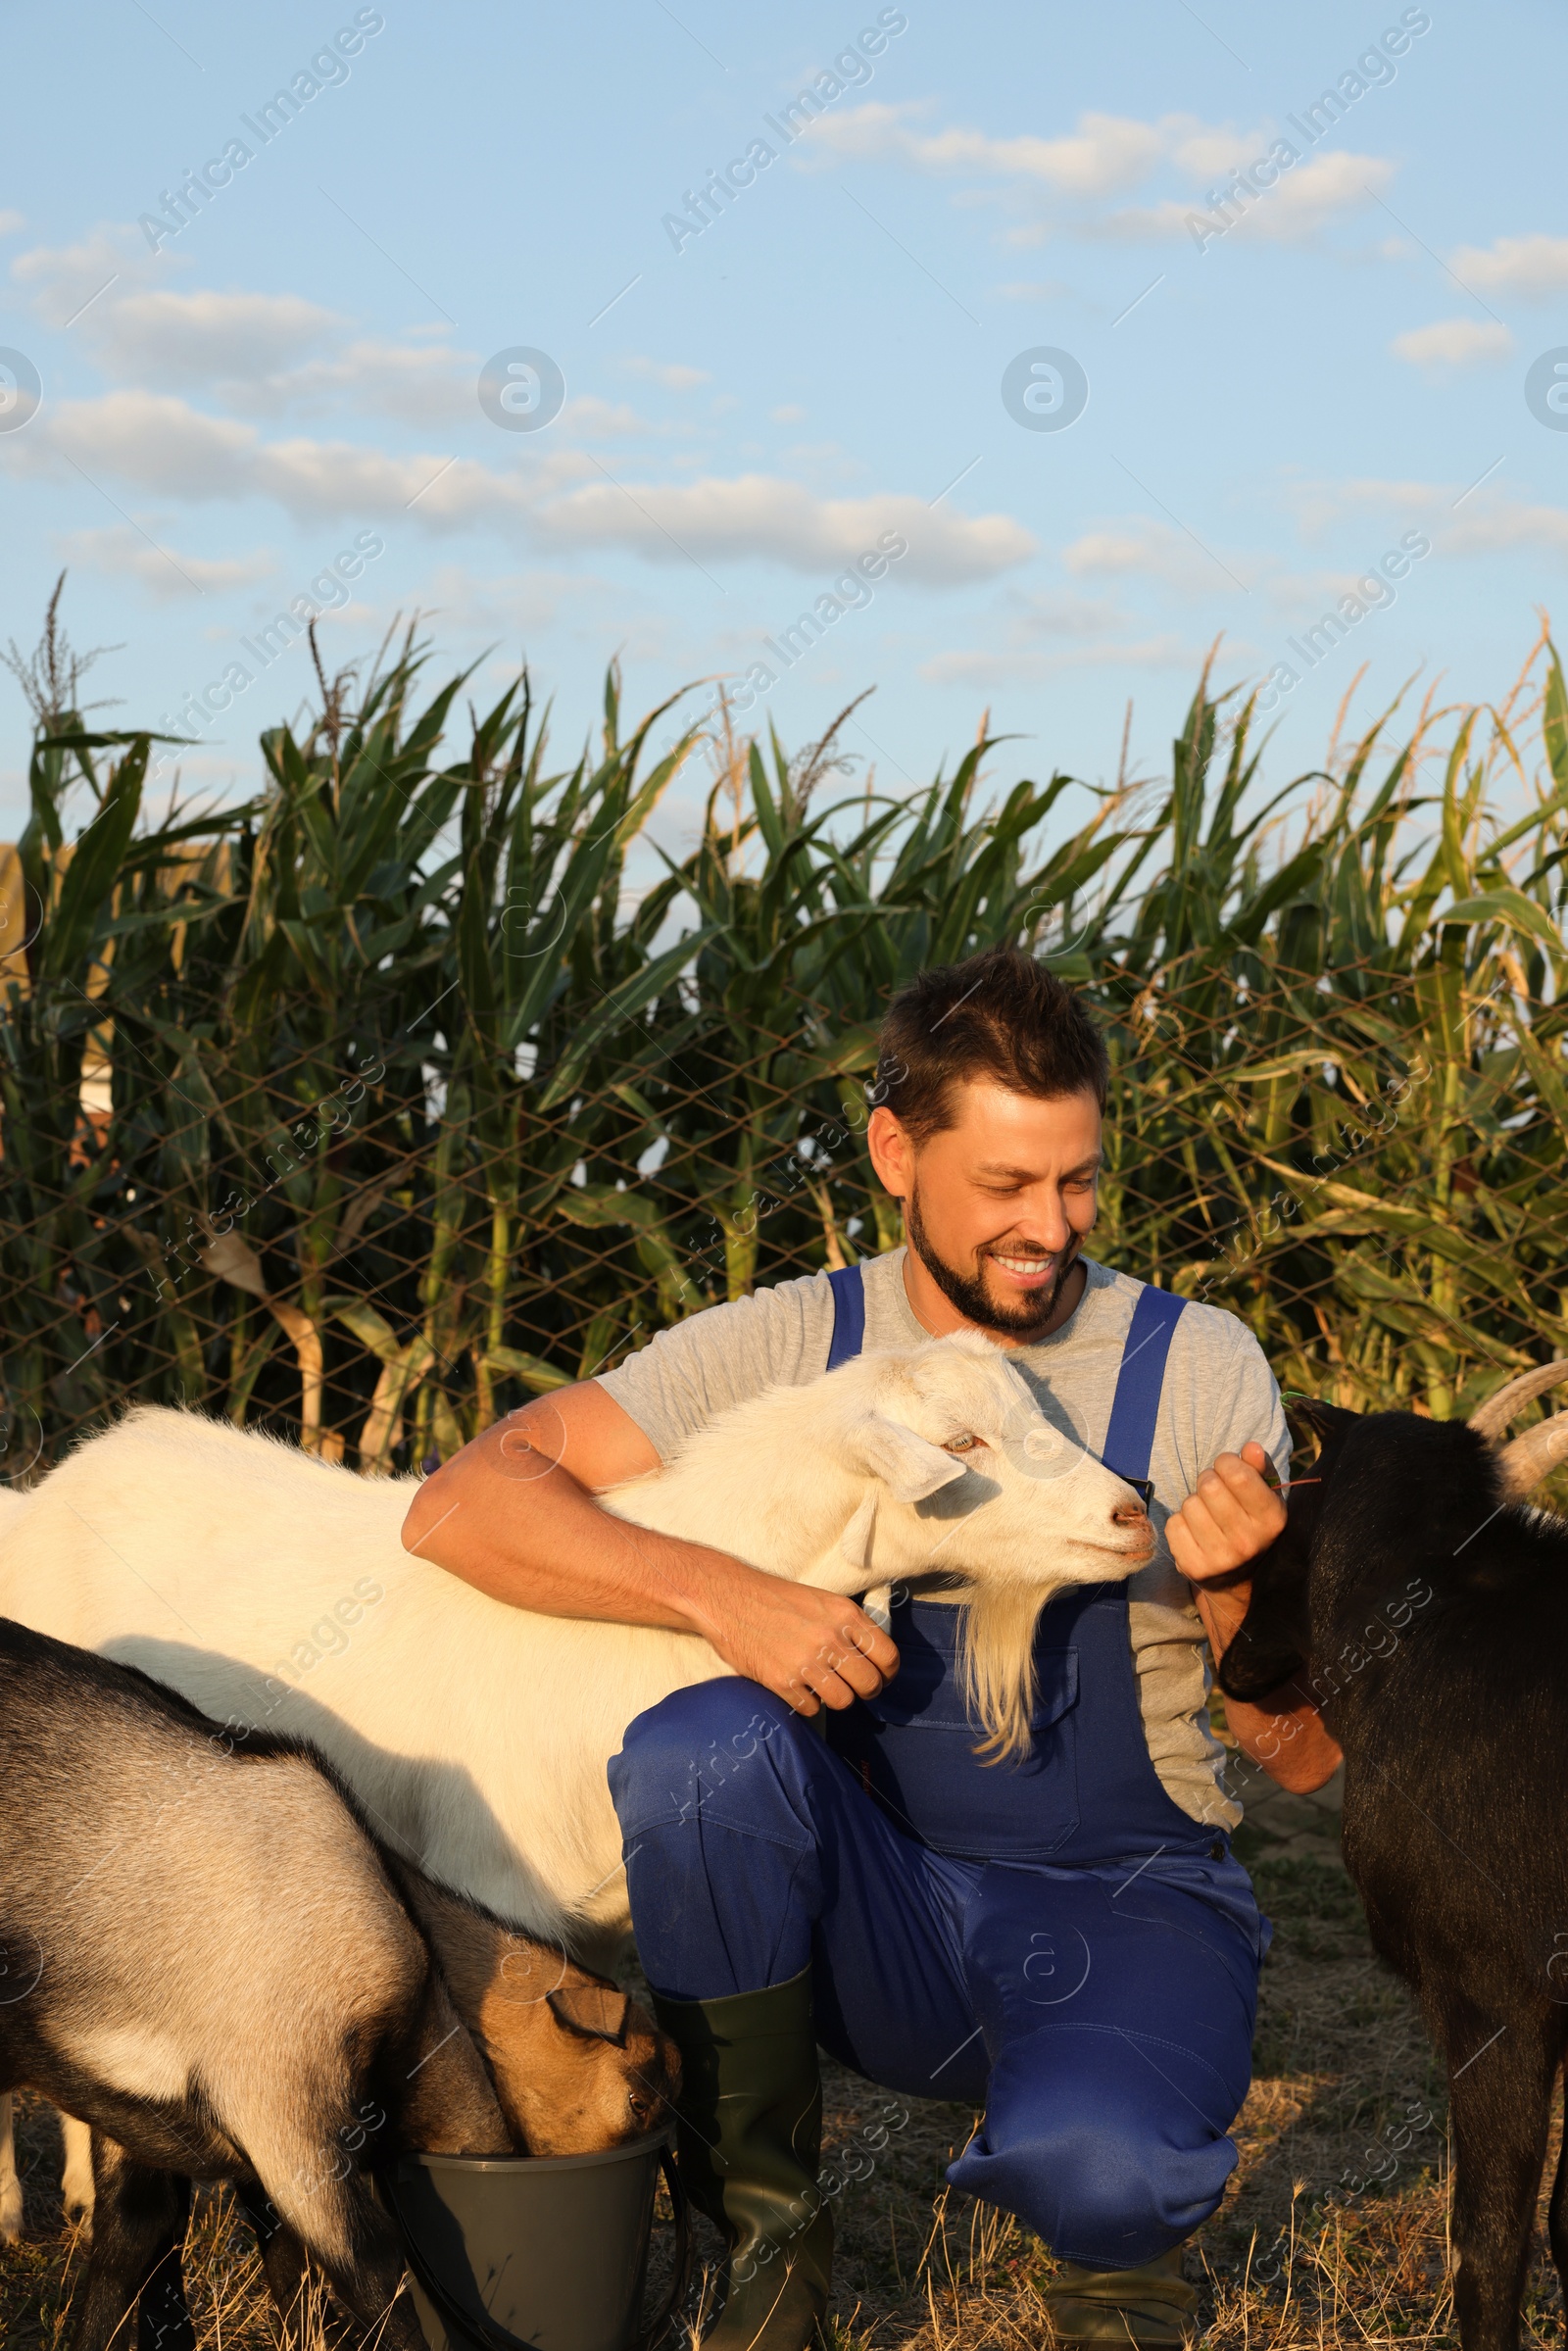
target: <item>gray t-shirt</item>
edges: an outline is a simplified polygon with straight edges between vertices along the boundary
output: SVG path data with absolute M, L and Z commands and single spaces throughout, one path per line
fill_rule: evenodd
M 1234 1829 L 1242 1810 L 1218 1783 L 1224 1750 L 1208 1730 L 1209 1651 L 1189 1585 L 1175 1566 L 1163 1540 L 1164 1524 L 1218 1455 L 1255 1438 L 1286 1476 L 1291 1445 L 1275 1381 L 1255 1339 L 1233 1314 L 1195 1301 L 1187 1306 L 1172 1337 L 1150 1472 L 1155 1491 L 1151 1513 L 1159 1541 L 1153 1559 L 1128 1581 L 1131 1645 L 1151 1761 L 1167 1794 L 1192 1817 Z M 598 1375 L 601 1384 L 667 1460 L 687 1436 L 732 1405 L 772 1386 L 804 1384 L 825 1372 L 834 1324 L 834 1297 L 825 1274 L 789 1281 L 693 1316 L 662 1332 L 617 1369 Z M 1038 1344 L 1008 1351 L 1051 1421 L 1101 1456 L 1129 1323 L 1141 1283 L 1086 1258 L 1087 1283 L 1077 1309 L 1061 1328 Z M 907 1303 L 902 1248 L 863 1263 L 866 1350 L 904 1348 L 930 1338 Z

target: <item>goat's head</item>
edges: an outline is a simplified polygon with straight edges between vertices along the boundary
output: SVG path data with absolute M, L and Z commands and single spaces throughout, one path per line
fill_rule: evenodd
M 848 1577 L 866 1585 L 951 1572 L 969 1586 L 963 1657 L 969 1693 L 997 1750 L 1013 1754 L 1028 1746 L 1034 1623 L 1049 1597 L 1068 1586 L 1120 1580 L 1148 1562 L 1155 1549 L 1152 1529 L 1140 1494 L 1045 1415 L 1027 1384 L 996 1346 L 979 1334 L 962 1333 L 911 1350 L 863 1356 L 827 1377 L 838 1386 L 842 1458 L 866 1481 L 862 1498 L 838 1544 Z
M 658 2129 L 666 2120 L 679 2079 L 679 2053 L 646 2011 L 612 1983 L 580 1967 L 559 1948 L 514 1929 L 403 1861 L 388 1857 L 388 1866 L 435 1956 L 455 2006 L 488 2068 L 509 2131 L 520 2151 L 539 2156 L 601 2152 Z
M 1332 1644 L 1349 1633 L 1357 1655 L 1392 1650 L 1388 1610 L 1405 1607 L 1426 1567 L 1439 1589 L 1499 1573 L 1484 1532 L 1560 1462 L 1568 1445 L 1568 1413 L 1558 1413 L 1506 1444 L 1502 1437 L 1513 1415 L 1568 1374 L 1568 1359 L 1527 1371 L 1497 1392 L 1464 1423 L 1396 1412 L 1362 1415 L 1317 1400 L 1295 1404 L 1288 1417 L 1319 1440 L 1317 1458 L 1289 1491 L 1287 1529 L 1252 1567 L 1252 1594 L 1247 1617 L 1221 1662 L 1218 1679 L 1227 1695 L 1255 1703 L 1294 1680 L 1301 1696 L 1333 1696 L 1340 1677 Z
M 643 2007 L 612 1983 L 580 1968 L 554 1948 L 516 1935 L 481 2004 L 480 2040 L 509 2126 L 519 2143 L 536 2156 L 601 2151 L 646 2134 L 666 2120 L 678 2085 L 679 2058 L 673 2044 Z
M 867 1558 L 875 1528 L 877 1568 L 903 1577 L 953 1569 L 989 1586 L 1008 1584 L 1035 1589 L 1122 1578 L 1152 1557 L 1154 1536 L 1138 1494 L 1046 1416 L 1024 1380 L 996 1346 L 979 1334 L 964 1332 L 910 1350 L 863 1356 L 828 1378 L 843 1385 L 840 1406 L 845 1457 L 871 1483 L 862 1506 Z M 970 1541 L 957 1530 L 973 1521 Z

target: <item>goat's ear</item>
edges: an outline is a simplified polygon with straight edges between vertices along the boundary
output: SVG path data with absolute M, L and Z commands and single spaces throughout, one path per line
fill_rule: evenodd
M 840 1535 L 837 1547 L 841 1557 L 854 1571 L 869 1569 L 875 1526 L 877 1501 L 874 1491 L 863 1498 Z
M 1285 1627 L 1269 1626 L 1250 1635 L 1245 1623 L 1226 1649 L 1215 1675 L 1223 1693 L 1242 1702 L 1256 1704 L 1304 1673 L 1306 1661 L 1300 1648 L 1293 1643 Z
M 856 1427 L 854 1442 L 863 1469 L 883 1482 L 893 1498 L 904 1503 L 921 1500 L 964 1475 L 965 1463 L 903 1424 L 880 1414 L 867 1414 Z
M 579 2036 L 602 2039 L 623 2047 L 630 2005 L 629 1996 L 612 1985 L 589 1983 L 559 1987 L 547 1995 L 548 2004 L 559 2023 Z
M 1294 1434 L 1298 1426 L 1316 1438 L 1320 1446 L 1336 1434 L 1342 1435 L 1362 1416 L 1338 1405 L 1319 1399 L 1294 1396 L 1285 1405 L 1286 1419 Z

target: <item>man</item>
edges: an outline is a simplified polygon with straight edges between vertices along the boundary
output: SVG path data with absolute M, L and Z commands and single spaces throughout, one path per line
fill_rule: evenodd
M 1242 1323 L 1106 1269 L 1082 1253 L 1095 1219 L 1108 1061 L 1082 1003 L 1031 958 L 1008 950 L 923 974 L 889 1008 L 867 1139 L 877 1176 L 903 1206 L 906 1246 L 856 1268 L 782 1284 L 666 1329 L 617 1370 L 533 1405 L 471 1445 L 420 1490 L 404 1541 L 485 1591 L 534 1610 L 685 1629 L 709 1640 L 736 1676 L 678 1692 L 630 1723 L 612 1768 L 640 1958 L 683 2057 L 681 2170 L 731 2247 L 726 2298 L 711 2351 L 806 2351 L 827 2312 L 833 2220 L 816 2184 L 820 2117 L 817 2043 L 885 2087 L 983 2104 L 985 2119 L 948 2177 L 1024 2218 L 1063 2259 L 1052 2318 L 1066 2341 L 1181 2342 L 1196 2299 L 1181 2276 L 1180 2243 L 1215 2208 L 1236 2156 L 1227 2132 L 1248 2087 L 1257 1970 L 1268 1935 L 1227 1839 L 1241 1814 L 1217 1776 L 1222 1751 L 1206 1730 L 1207 1668 L 1246 1614 L 1249 1566 L 1285 1523 L 1268 1463 L 1284 1472 L 1289 1449 L 1276 1384 Z M 808 1381 L 852 1353 L 974 1329 L 1005 1347 L 1057 1429 L 1127 1478 L 1151 1481 L 1159 1550 L 1128 1583 L 1059 1594 L 1039 1621 L 1031 1752 L 1019 1764 L 982 1759 L 955 1673 L 961 1577 L 938 1575 L 896 1599 L 891 1639 L 855 1603 L 609 1517 L 592 1497 L 654 1467 L 713 1414 L 768 1385 Z M 1339 1758 L 1315 1712 L 1229 1706 L 1237 1739 L 1288 1787 L 1319 1787 Z M 520 1490 L 507 1456 L 520 1426 L 542 1471 Z M 933 1512 L 935 1565 L 962 1569 L 952 1527 Z

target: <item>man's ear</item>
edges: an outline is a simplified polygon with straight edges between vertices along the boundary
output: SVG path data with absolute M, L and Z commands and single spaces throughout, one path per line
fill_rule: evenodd
M 854 1446 L 866 1473 L 881 1479 L 895 1500 L 911 1503 L 925 1498 L 964 1475 L 965 1463 L 900 1422 L 879 1414 L 866 1414 L 854 1431 Z

